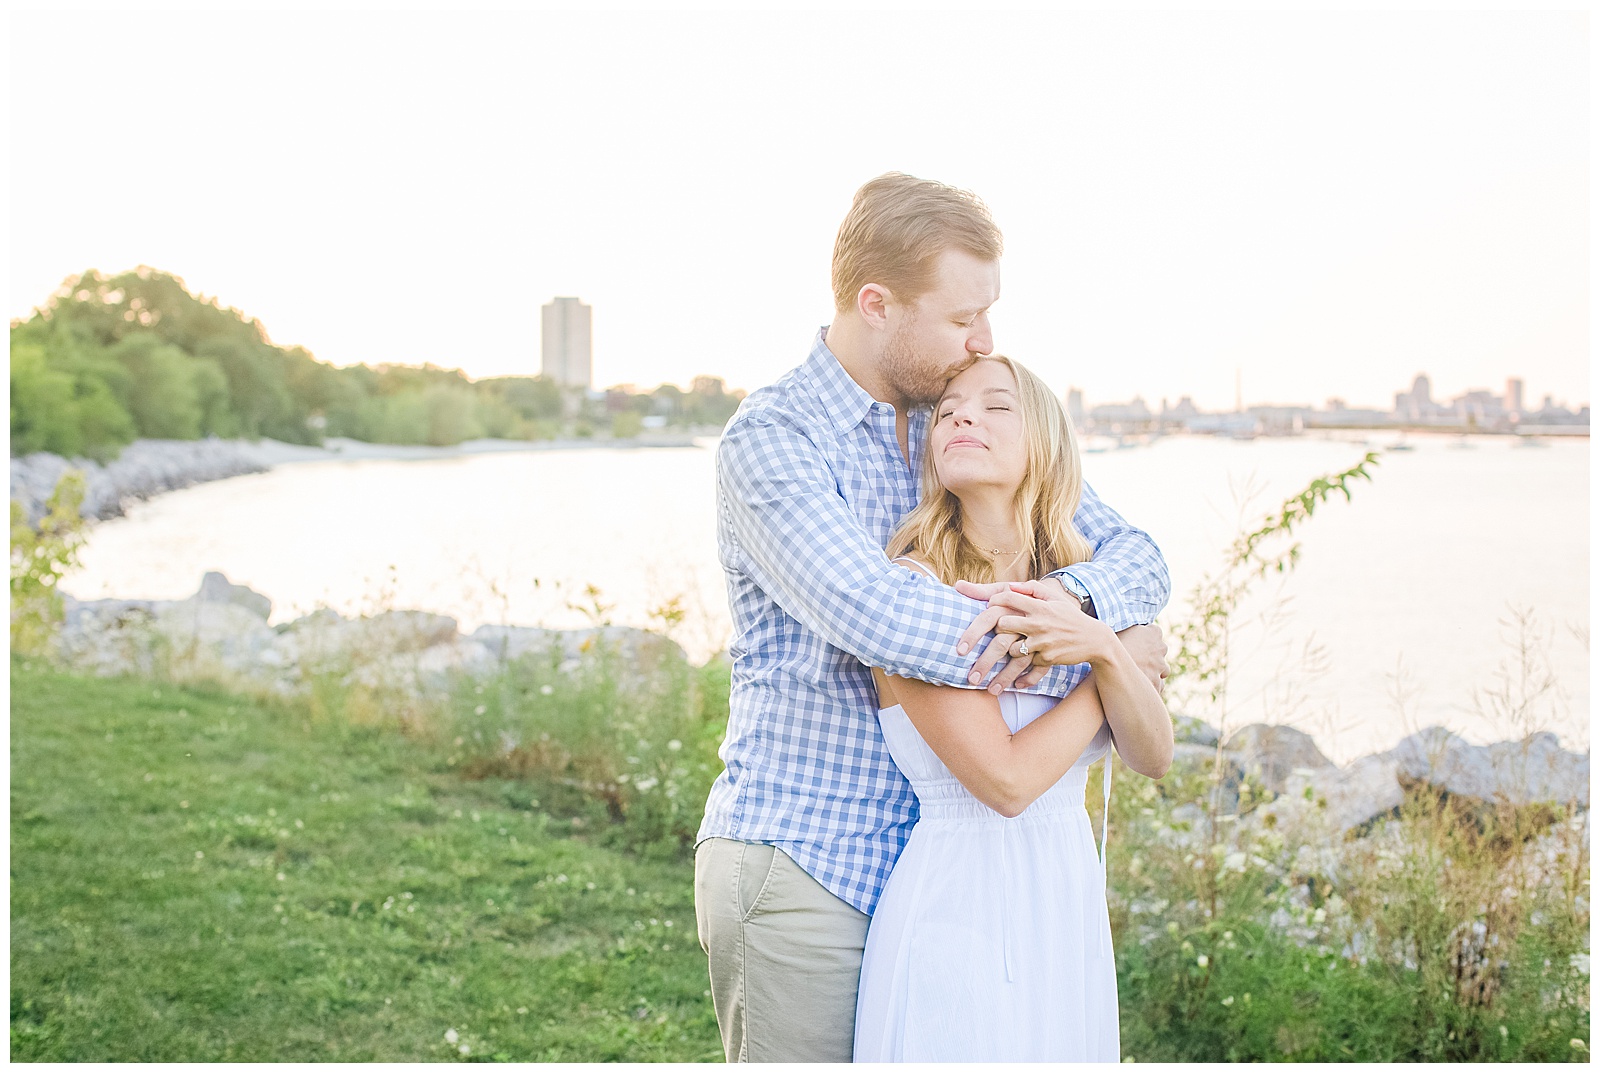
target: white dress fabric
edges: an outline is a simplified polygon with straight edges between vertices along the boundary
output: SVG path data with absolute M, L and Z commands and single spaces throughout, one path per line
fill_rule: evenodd
M 919 798 L 920 818 L 884 889 L 866 937 L 855 1028 L 854 1061 L 1120 1061 L 1117 987 L 1102 863 L 1084 801 L 1088 767 L 1105 758 L 1108 799 L 1111 734 L 1105 725 L 1063 778 L 1016 818 L 1005 818 L 976 799 L 936 756 L 898 705 L 878 712 L 891 754 Z M 1002 714 L 1013 733 L 1052 707 L 1055 699 L 1006 691 L 1000 698 Z

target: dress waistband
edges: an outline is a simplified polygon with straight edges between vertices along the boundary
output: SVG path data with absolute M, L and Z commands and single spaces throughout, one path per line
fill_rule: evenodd
M 1069 792 L 1052 792 L 1038 798 L 1016 817 L 1006 817 L 978 800 L 958 782 L 949 787 L 937 786 L 914 786 L 919 801 L 919 822 L 987 822 L 1006 823 L 1073 812 L 1088 814 L 1081 797 L 1074 799 Z

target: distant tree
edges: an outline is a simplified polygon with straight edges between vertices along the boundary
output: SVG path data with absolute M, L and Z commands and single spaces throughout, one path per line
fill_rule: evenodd
M 149 332 L 125 336 L 108 351 L 128 372 L 121 401 L 134 420 L 140 435 L 153 438 L 192 439 L 200 436 L 202 428 L 201 385 L 196 360 L 178 347 L 166 344 Z

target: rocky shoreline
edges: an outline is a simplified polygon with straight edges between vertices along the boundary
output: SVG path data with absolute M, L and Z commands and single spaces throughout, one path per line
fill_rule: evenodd
M 43 451 L 11 459 L 10 498 L 21 503 L 31 524 L 37 522 L 60 477 L 71 468 L 84 473 L 87 491 L 80 512 L 85 519 L 101 520 L 122 515 L 128 503 L 205 482 L 267 471 L 278 464 L 325 461 L 445 459 L 477 454 L 582 449 L 626 449 L 695 446 L 695 433 L 653 433 L 626 440 L 594 439 L 531 441 L 480 439 L 446 447 L 375 444 L 331 437 L 320 447 L 291 444 L 264 438 L 256 441 L 209 438 L 198 440 L 138 440 L 124 448 L 117 458 L 104 464 L 83 458 L 70 459 Z
M 350 620 L 326 608 L 276 627 L 268 625 L 271 600 L 214 572 L 206 574 L 197 594 L 182 601 L 66 599 L 66 618 L 58 640 L 58 658 L 76 672 L 101 675 L 173 673 L 216 680 L 233 687 L 280 696 L 303 694 L 320 675 L 413 699 L 442 698 L 464 678 L 486 678 L 523 654 L 550 653 L 565 673 L 578 669 L 584 653 L 599 641 L 611 647 L 623 672 L 687 658 L 680 646 L 658 635 L 624 626 L 567 631 L 488 624 L 461 635 L 453 618 L 421 611 L 396 611 Z M 1270 823 L 1310 804 L 1334 831 L 1358 830 L 1399 809 L 1408 786 L 1423 781 L 1457 798 L 1514 805 L 1576 803 L 1588 823 L 1590 755 L 1564 749 L 1554 734 L 1537 733 L 1522 741 L 1474 745 L 1438 725 L 1420 730 L 1391 749 L 1338 766 L 1322 754 L 1309 735 L 1284 725 L 1254 724 L 1232 731 L 1220 745 L 1218 730 L 1198 720 L 1178 717 L 1175 766 L 1222 765 L 1223 814 Z M 1247 810 L 1240 806 L 1246 782 L 1265 789 L 1270 800 Z M 1206 811 L 1196 802 L 1178 808 L 1198 826 Z

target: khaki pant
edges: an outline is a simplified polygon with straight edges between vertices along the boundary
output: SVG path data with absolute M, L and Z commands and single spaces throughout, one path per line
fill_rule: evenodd
M 714 1007 L 728 1062 L 850 1062 L 852 1055 L 857 991 L 869 918 L 825 889 L 786 854 L 769 845 L 714 838 L 701 843 L 696 852 L 695 897 L 699 940 L 708 955 Z

